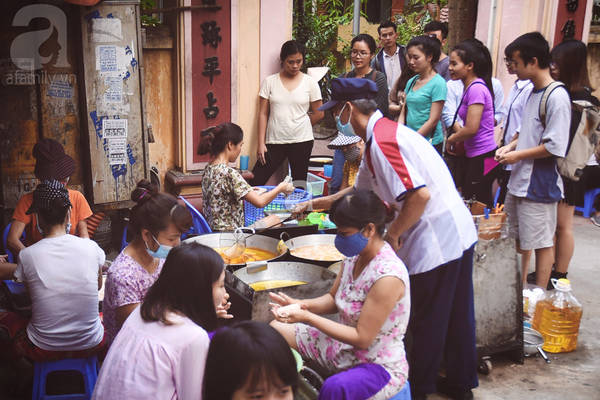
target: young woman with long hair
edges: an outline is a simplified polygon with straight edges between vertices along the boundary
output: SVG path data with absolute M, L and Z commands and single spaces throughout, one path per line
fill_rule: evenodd
M 400 115 L 399 122 L 404 124 L 423 136 L 432 144 L 441 156 L 443 144 L 443 132 L 440 120 L 447 90 L 444 78 L 435 71 L 434 67 L 438 61 L 441 52 L 439 40 L 424 35 L 412 38 L 407 45 L 408 65 L 417 75 L 409 80 L 406 86 L 406 101 Z
M 478 39 L 468 39 L 455 46 L 450 55 L 450 64 L 449 69 L 452 80 L 460 79 L 463 83 L 465 89 L 456 114 L 465 122 L 463 127 L 457 121 L 450 128 L 451 132 L 447 140 L 447 146 L 451 147 L 463 142 L 465 153 L 465 174 L 462 178 L 462 194 L 465 199 L 473 198 L 486 204 L 491 207 L 493 199 L 492 194 L 492 184 L 499 170 L 499 165 L 494 159 L 497 147 L 494 137 L 494 93 L 491 80 L 492 70 L 492 63 L 489 51 Z
M 202 381 L 209 344 L 208 332 L 216 329 L 218 316 L 228 318 L 227 309 L 231 306 L 227 302 L 228 296 L 224 286 L 225 271 L 222 258 L 213 249 L 197 243 L 186 243 L 170 251 L 159 277 L 149 290 L 142 304 L 133 311 L 115 339 L 101 368 L 92 399 L 201 399 L 202 395 Z

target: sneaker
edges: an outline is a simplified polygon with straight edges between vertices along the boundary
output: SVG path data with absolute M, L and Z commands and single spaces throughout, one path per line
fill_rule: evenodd
M 597 214 L 592 216 L 591 215 L 590 219 L 593 224 L 599 227 L 600 227 L 600 214 Z

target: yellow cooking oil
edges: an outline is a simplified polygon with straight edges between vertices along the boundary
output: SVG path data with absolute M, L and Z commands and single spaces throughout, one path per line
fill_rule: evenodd
M 268 290 L 286 287 L 297 286 L 302 285 L 308 283 L 303 281 L 285 280 L 267 280 L 255 282 L 250 284 L 250 287 L 256 291 Z
M 565 279 L 561 279 L 554 283 L 556 288 L 552 294 L 546 298 L 537 302 L 532 327 L 541 333 L 544 339 L 543 350 L 553 353 L 568 352 L 572 351 L 576 349 L 579 328 L 582 315 L 582 306 L 572 294 L 569 280 Z

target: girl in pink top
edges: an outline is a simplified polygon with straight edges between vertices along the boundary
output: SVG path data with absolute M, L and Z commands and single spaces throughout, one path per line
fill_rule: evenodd
M 189 229 L 192 223 L 192 217 L 186 207 L 179 205 L 176 198 L 169 194 L 158 192 L 158 187 L 145 180 L 141 180 L 131 195 L 132 200 L 137 203 L 131 210 L 128 231 L 133 234 L 133 238 L 117 257 L 108 270 L 105 291 L 105 295 L 102 306 L 107 340 L 110 344 L 129 315 L 142 301 L 147 291 L 159 276 L 165 259 L 170 249 L 180 244 L 180 235 Z
M 387 399 L 402 391 L 407 380 L 408 368 L 403 341 L 409 319 L 410 308 L 409 279 L 406 267 L 383 238 L 387 218 L 386 205 L 371 191 L 357 190 L 343 197 L 333 204 L 330 215 L 338 227 L 335 245 L 346 257 L 330 293 L 314 299 L 296 300 L 282 293 L 270 294 L 273 301 L 273 313 L 276 319 L 272 324 L 302 356 L 315 361 L 328 370 L 336 374 L 328 379 L 323 386 L 320 399 L 334 399 L 345 398 L 345 392 L 361 393 L 360 398 Z M 319 315 L 339 313 L 339 322 L 332 321 Z M 298 303 L 296 308 L 286 309 L 280 307 Z
M 460 142 L 464 142 L 464 146 L 466 158 L 463 179 L 459 179 L 462 183 L 462 194 L 465 199 L 475 198 L 491 207 L 492 199 L 491 187 L 493 182 L 500 170 L 499 165 L 494 159 L 495 151 L 497 147 L 494 137 L 494 121 L 493 89 L 491 81 L 492 67 L 491 57 L 487 48 L 479 41 L 475 39 L 469 39 L 462 42 L 454 48 L 450 55 L 449 69 L 452 80 L 461 79 L 465 89 L 457 113 L 464 122 L 464 126 L 455 120 L 454 124 L 451 128 L 452 133 L 447 140 L 447 146 L 453 146 Z
M 174 248 L 166 259 L 162 272 L 147 294 L 142 304 L 133 311 L 115 339 L 101 368 L 92 398 L 100 400 L 126 399 L 130 400 L 163 399 L 202 400 L 202 385 L 209 340 L 207 332 L 216 328 L 217 317 L 231 318 L 227 311 L 230 306 L 224 284 L 225 271 L 222 258 L 212 249 L 197 243 L 190 243 Z

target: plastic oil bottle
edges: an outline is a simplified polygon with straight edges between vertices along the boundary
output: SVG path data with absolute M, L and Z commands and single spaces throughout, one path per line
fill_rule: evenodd
M 535 312 L 533 322 L 533 328 L 541 333 L 544 338 L 544 342 L 543 350 L 553 353 L 568 352 L 575 350 L 577 345 L 577 340 L 582 312 L 582 307 L 580 303 L 574 296 L 571 291 L 570 281 L 567 279 L 551 280 L 556 290 L 550 295 L 536 304 Z

